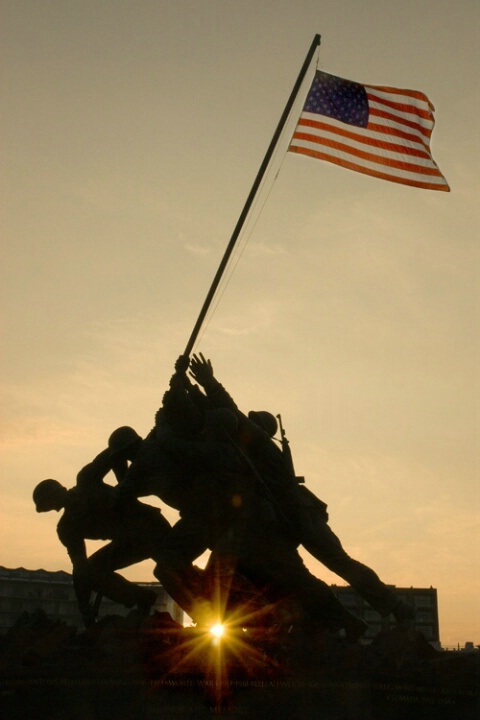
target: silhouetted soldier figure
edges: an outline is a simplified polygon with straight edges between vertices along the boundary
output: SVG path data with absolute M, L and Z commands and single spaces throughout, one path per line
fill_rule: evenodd
M 236 444 L 238 425 L 235 414 L 227 410 L 207 411 L 205 426 L 201 433 L 187 438 L 182 432 L 173 397 L 179 398 L 180 416 L 185 420 L 185 401 L 183 388 L 180 393 L 174 393 L 169 404 L 164 405 L 166 419 L 176 426 L 176 433 L 164 433 L 161 442 L 165 454 L 180 462 L 190 464 L 191 492 L 187 494 L 180 518 L 162 544 L 154 572 L 172 597 L 180 597 L 182 606 L 190 604 L 188 612 L 195 621 L 206 621 L 211 610 L 199 584 L 195 585 L 196 593 L 189 594 L 192 588 L 191 569 L 193 561 L 208 548 L 214 551 L 217 563 L 226 562 L 233 572 L 237 570 L 271 598 L 294 598 L 309 620 L 314 620 L 334 631 L 345 628 L 350 639 L 355 640 L 365 631 L 366 625 L 347 611 L 326 584 L 311 574 L 304 565 L 295 547 L 282 533 L 273 510 L 255 471 Z
M 231 439 L 239 428 L 234 414 L 207 413 L 211 404 L 185 376 L 189 358 L 178 358 L 176 369 L 155 420 L 155 426 L 143 441 L 132 428 L 119 428 L 110 436 L 109 445 L 114 455 L 132 462 L 125 477 L 116 489 L 118 497 L 124 499 L 153 493 L 180 512 L 180 518 L 157 549 L 154 558 L 157 564 L 154 572 L 170 595 L 196 621 L 207 620 L 203 573 L 192 564 L 205 550 L 214 548 L 221 541 L 216 557 L 227 557 L 240 566 L 246 577 L 250 576 L 258 586 L 273 588 L 277 597 L 295 597 L 308 615 L 335 630 L 348 627 L 351 638 L 355 639 L 365 631 L 366 625 L 346 611 L 327 585 L 309 573 L 295 549 L 277 530 L 275 515 L 268 502 L 258 491 L 258 477 L 251 473 L 251 466 L 245 467 L 243 454 L 232 446 Z M 255 542 L 262 542 L 262 550 L 256 551 Z
M 155 424 L 152 430 L 142 439 L 132 427 L 124 426 L 116 429 L 107 440 L 111 455 L 119 464 L 123 461 L 130 463 L 127 470 L 117 488 L 117 496 L 122 500 L 155 495 L 168 505 L 181 513 L 185 507 L 185 500 L 191 488 L 190 477 L 192 463 L 168 456 L 163 445 L 164 438 L 179 432 L 186 438 L 194 437 L 202 429 L 204 422 L 204 409 L 198 407 L 184 390 L 184 371 L 174 373 L 170 381 L 170 388 L 164 394 L 162 405 L 155 415 Z M 175 406 L 175 412 L 170 410 Z
M 276 417 L 264 411 L 248 413 L 248 417 L 241 412 L 232 398 L 215 377 L 211 363 L 202 354 L 193 356 L 190 365 L 191 375 L 204 389 L 213 406 L 228 408 L 235 412 L 239 422 L 239 435 L 241 447 L 252 461 L 275 500 L 280 522 L 284 522 L 294 538 L 315 558 L 346 581 L 376 610 L 384 617 L 392 612 L 398 624 L 406 627 L 414 621 L 414 608 L 398 598 L 393 591 L 384 584 L 373 570 L 348 555 L 328 524 L 327 506 L 305 487 L 298 485 L 291 468 L 272 439 L 277 429 Z
M 213 449 L 207 426 L 196 453 L 176 451 L 175 440 L 190 441 L 204 431 L 206 408 L 193 401 L 190 395 L 190 385 L 184 374 L 189 361 L 185 361 L 177 362 L 176 367 L 181 366 L 170 381 L 170 388 L 164 395 L 161 408 L 156 412 L 154 429 L 142 441 L 133 429 L 119 428 L 110 436 L 109 445 L 114 456 L 131 462 L 124 479 L 116 489 L 120 503 L 152 493 L 179 512 L 180 518 L 157 551 L 155 573 L 169 594 L 191 616 L 195 615 L 193 608 L 202 586 L 202 573 L 192 562 L 211 547 L 231 520 L 225 495 L 227 487 L 226 474 L 238 469 L 238 459 L 233 457 L 217 442 Z M 230 413 L 230 417 L 236 423 L 234 415 Z
M 136 606 L 139 611 L 148 614 L 156 599 L 156 593 L 127 580 L 114 571 L 153 557 L 164 536 L 170 529 L 170 525 L 158 509 L 135 500 L 124 507 L 119 506 L 115 493 L 115 488 L 103 482 L 101 472 L 95 474 L 94 469 L 108 466 L 107 451 L 79 473 L 79 483 L 75 488 L 68 489 L 55 480 L 49 479 L 40 482 L 33 491 L 33 498 L 37 512 L 64 511 L 57 526 L 58 537 L 67 550 L 73 565 L 72 577 L 79 608 L 86 626 L 95 622 L 95 613 L 90 601 L 91 592 L 95 591 L 129 608 Z M 111 541 L 87 558 L 86 539 Z
M 198 407 L 185 389 L 185 372 L 189 361 L 181 359 L 181 369 L 172 376 L 169 390 L 164 394 L 162 405 L 155 415 L 155 425 L 143 440 L 131 427 L 123 426 L 114 431 L 108 441 L 110 452 L 117 462 L 126 461 L 131 463 L 123 479 L 115 489 L 119 504 L 129 503 L 133 499 L 149 495 L 155 495 L 179 512 L 180 519 L 171 530 L 171 536 L 166 547 L 157 547 L 154 559 L 158 562 L 155 572 L 169 594 L 186 612 L 192 615 L 192 606 L 200 590 L 202 575 L 200 569 L 193 566 L 193 561 L 212 545 L 215 525 L 220 522 L 218 476 L 210 462 L 210 472 L 203 472 L 199 488 L 198 464 L 185 454 L 181 456 L 168 450 L 170 438 L 179 436 L 184 439 L 191 439 L 197 436 L 204 426 L 204 408 Z
M 112 470 L 118 483 L 124 478 L 128 468 L 128 464 L 126 458 L 119 453 L 113 454 L 111 449 L 107 448 L 100 453 L 89 463 L 82 468 L 77 474 L 76 483 L 77 488 L 90 492 L 104 485 L 104 478 Z M 122 443 L 123 446 L 131 443 L 139 439 L 137 434 L 130 428 L 121 428 L 117 434 L 117 444 Z

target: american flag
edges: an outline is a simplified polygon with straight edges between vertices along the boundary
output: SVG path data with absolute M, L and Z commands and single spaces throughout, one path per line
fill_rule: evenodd
M 423 93 L 412 90 L 405 90 L 388 87 L 364 85 L 317 71 L 289 147 L 289 151 L 328 161 L 346 168 L 387 180 L 427 189 L 450 191 L 449 186 L 433 159 L 430 149 L 430 139 L 434 125 L 434 107 Z

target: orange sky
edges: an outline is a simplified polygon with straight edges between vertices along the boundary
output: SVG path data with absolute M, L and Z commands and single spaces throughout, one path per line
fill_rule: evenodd
M 126 423 L 148 432 L 178 355 L 182 352 L 314 34 L 323 35 L 318 64 L 324 71 L 361 82 L 412 88 L 426 92 L 437 110 L 431 150 L 452 189 L 448 195 L 398 186 L 307 159 L 279 153 L 257 207 L 254 221 L 247 226 L 222 296 L 196 347 L 212 360 L 217 375 L 244 409 L 265 408 L 282 415 L 298 469 L 314 492 L 329 504 L 330 523 L 350 553 L 375 569 L 387 584 L 438 588 L 442 644 L 480 643 L 479 595 L 478 388 L 479 255 L 478 250 L 478 53 L 479 5 L 473 0 L 456 5 L 446 0 L 431 3 L 345 0 L 254 2 L 216 0 L 168 2 L 93 0 L 8 0 L 2 3 L 3 64 L 2 263 L 2 346 L 1 565 L 70 570 L 67 555 L 55 536 L 56 515 L 35 515 L 30 491 L 41 478 L 54 477 L 71 486 L 79 469 L 103 448 L 112 428 Z M 327 581 L 342 583 L 317 563 L 308 561 L 313 572 Z M 150 581 L 150 567 L 129 570 L 131 577 Z

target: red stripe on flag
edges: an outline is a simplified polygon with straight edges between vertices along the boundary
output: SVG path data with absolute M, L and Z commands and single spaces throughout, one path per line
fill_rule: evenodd
M 306 127 L 310 127 L 320 131 L 330 132 L 343 137 L 349 139 L 374 147 L 387 149 L 401 153 L 423 158 L 430 159 L 430 154 L 427 148 L 422 150 L 398 143 L 380 140 L 367 135 L 354 132 L 330 125 L 326 123 L 301 117 L 297 126 Z M 393 128 L 376 125 L 374 130 L 385 135 L 386 134 L 420 144 L 424 145 L 423 140 L 414 135 L 406 133 L 400 133 Z M 298 130 L 294 133 L 294 137 L 304 137 Z M 368 129 L 373 131 L 374 129 L 369 123 Z M 319 137 L 319 133 L 310 137 Z
M 372 117 L 383 118 L 387 123 L 392 122 L 400 124 L 413 130 L 425 137 L 430 138 L 432 132 L 432 128 L 428 128 L 422 127 L 422 125 L 408 118 L 400 117 L 389 112 L 383 111 L 379 108 L 371 107 L 369 110 L 369 118 Z M 367 126 L 370 124 L 370 119 Z
M 348 161 L 341 158 L 336 158 L 321 152 L 303 148 L 296 146 L 291 146 L 288 150 L 297 154 L 302 154 L 314 158 L 327 161 L 345 168 L 378 178 L 394 182 L 401 184 L 405 184 L 425 189 L 445 191 L 449 192 L 449 188 L 447 184 L 435 184 L 413 179 L 406 179 L 396 175 L 392 175 L 360 165 Z
M 371 90 L 393 95 L 397 94 L 416 99 L 427 104 L 431 111 L 434 112 L 434 107 L 433 105 L 425 94 L 419 91 L 412 90 L 406 89 L 400 89 L 388 86 L 378 86 L 364 85 L 365 89 L 369 92 Z
M 299 133 L 295 132 L 293 139 L 303 140 L 334 149 L 354 156 L 365 161 L 379 164 L 398 169 L 403 171 L 425 175 L 440 175 L 439 171 L 434 167 L 428 167 L 386 157 L 380 154 L 369 153 L 346 144 L 322 137 L 306 133 Z
M 425 110 L 415 105 L 389 100 L 381 96 L 376 95 L 370 91 L 367 91 L 367 95 L 369 99 L 390 108 L 397 110 L 401 113 L 406 113 L 410 115 L 416 115 L 431 123 L 432 117 L 430 110 Z

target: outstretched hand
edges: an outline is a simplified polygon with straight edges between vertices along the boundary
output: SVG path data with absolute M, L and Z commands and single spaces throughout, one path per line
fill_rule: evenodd
M 200 385 L 204 386 L 213 379 L 214 375 L 213 368 L 210 360 L 205 358 L 201 352 L 199 355 L 193 355 L 190 364 L 190 374 Z

